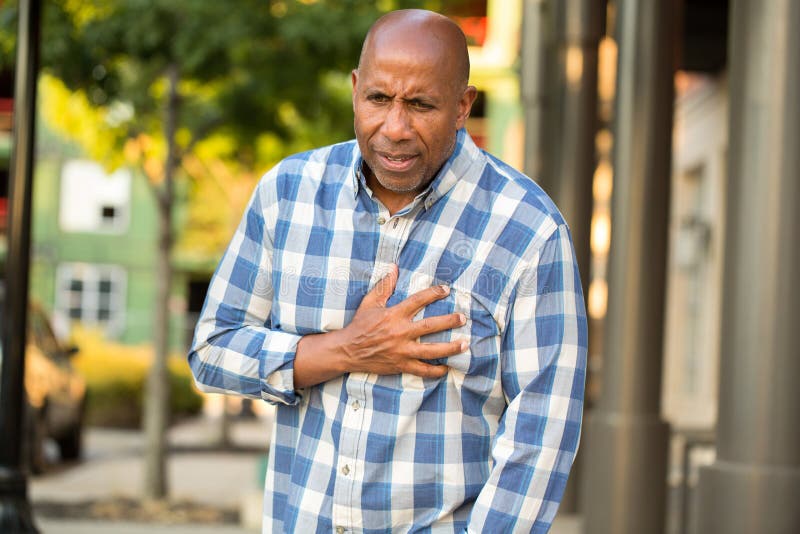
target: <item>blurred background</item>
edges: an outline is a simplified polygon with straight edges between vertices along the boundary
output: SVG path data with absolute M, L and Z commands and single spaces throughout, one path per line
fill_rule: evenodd
M 349 75 L 371 22 L 393 8 L 422 7 L 442 12 L 457 21 L 470 41 L 471 82 L 480 91 L 466 128 L 479 145 L 535 179 L 552 196 L 570 224 L 584 285 L 590 329 L 586 414 L 582 444 L 553 533 L 800 532 L 800 428 L 796 413 L 800 358 L 791 337 L 800 268 L 798 238 L 800 93 L 800 4 L 791 0 L 442 0 L 438 1 L 276 0 L 120 0 L 97 2 L 73 0 L 5 1 L 0 4 L 0 257 L 9 264 L 8 226 L 26 220 L 10 211 L 13 169 L 16 43 L 38 42 L 29 276 L 24 423 L 19 439 L 35 523 L 45 532 L 205 532 L 258 531 L 271 413 L 269 405 L 200 394 L 193 387 L 185 356 L 210 278 L 259 177 L 286 154 L 353 138 Z M 38 36 L 28 36 L 19 16 L 32 3 L 40 28 Z M 20 283 L 3 270 L 3 295 Z

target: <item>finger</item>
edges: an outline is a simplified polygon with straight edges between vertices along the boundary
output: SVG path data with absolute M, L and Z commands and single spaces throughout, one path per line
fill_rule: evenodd
M 466 324 L 466 316 L 461 313 L 454 313 L 444 315 L 427 317 L 414 322 L 411 333 L 416 337 L 420 337 L 425 335 L 447 330 L 458 328 Z
M 455 340 L 457 341 L 433 343 L 417 343 L 414 352 L 414 357 L 421 360 L 443 358 L 453 356 L 465 352 L 469 347 L 468 341 L 464 340 Z
M 393 293 L 395 289 L 398 277 L 398 266 L 393 264 L 388 272 L 363 299 L 360 306 L 384 306 Z
M 408 297 L 396 306 L 403 313 L 410 317 L 415 315 L 426 306 L 438 300 L 445 298 L 450 294 L 450 290 L 449 286 L 443 285 L 435 285 L 417 292 Z
M 434 365 L 413 360 L 408 363 L 405 372 L 425 378 L 440 378 L 446 375 L 449 371 L 449 367 L 442 365 Z

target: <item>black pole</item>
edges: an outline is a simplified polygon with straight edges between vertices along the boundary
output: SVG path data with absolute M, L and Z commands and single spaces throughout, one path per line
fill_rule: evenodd
M 2 374 L 0 378 L 0 490 L 0 533 L 37 533 L 27 495 L 27 478 L 22 466 L 21 444 L 22 438 L 24 360 L 25 356 L 30 238 L 31 200 L 35 135 L 35 108 L 38 65 L 39 27 L 41 7 L 40 0 L 20 0 L 18 27 L 15 78 L 13 147 L 9 189 L 9 214 L 6 280 L 5 319 L 3 323 L 3 345 Z

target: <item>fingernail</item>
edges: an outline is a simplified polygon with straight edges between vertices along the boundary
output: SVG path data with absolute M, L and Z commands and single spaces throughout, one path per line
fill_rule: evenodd
M 461 325 L 462 325 L 466 324 L 467 318 L 466 320 L 466 316 L 462 313 L 459 313 L 459 321 Z
M 447 285 L 442 284 L 441 286 L 440 284 L 441 289 L 444 291 L 445 295 L 448 295 L 450 292 L 450 287 Z
M 467 350 L 469 346 L 469 344 L 466 340 L 462 340 L 461 342 L 460 349 L 461 347 L 461 352 L 463 352 Z

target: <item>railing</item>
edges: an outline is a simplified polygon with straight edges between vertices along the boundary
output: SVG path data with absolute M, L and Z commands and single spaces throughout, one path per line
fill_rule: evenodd
M 716 452 L 716 435 L 714 430 L 682 429 L 673 429 L 673 438 L 680 440 L 680 479 L 675 497 L 678 501 L 678 507 L 676 511 L 675 522 L 670 531 L 679 534 L 691 534 L 692 509 L 692 494 L 696 486 L 699 468 L 712 462 Z M 705 450 L 707 457 L 698 459 L 696 453 L 701 450 Z

